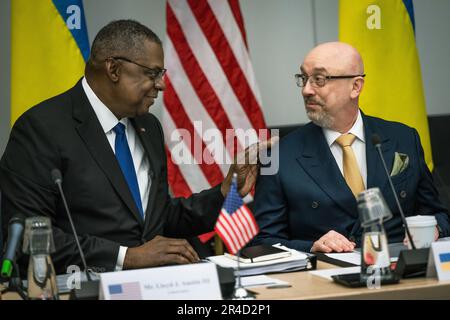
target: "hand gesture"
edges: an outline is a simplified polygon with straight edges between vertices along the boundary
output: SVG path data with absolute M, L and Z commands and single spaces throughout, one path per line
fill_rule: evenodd
M 242 197 L 246 196 L 251 190 L 256 182 L 259 166 L 259 155 L 263 150 L 270 149 L 273 145 L 279 141 L 279 137 L 272 137 L 271 139 L 260 143 L 256 143 L 248 147 L 242 152 L 235 157 L 235 161 L 231 166 L 226 177 L 223 182 L 221 188 L 222 193 L 225 197 L 228 192 L 232 182 L 233 173 L 237 173 L 237 178 L 238 190 Z

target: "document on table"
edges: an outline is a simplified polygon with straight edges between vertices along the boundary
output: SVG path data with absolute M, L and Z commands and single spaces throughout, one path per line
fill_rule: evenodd
M 332 280 L 331 276 L 335 275 L 348 274 L 355 273 L 359 273 L 361 272 L 361 268 L 360 266 L 356 266 L 354 267 L 338 268 L 326 269 L 310 271 L 309 272 L 314 275 L 330 280 Z
M 336 260 L 338 260 L 353 264 L 353 265 L 360 266 L 361 264 L 361 256 L 360 252 L 356 251 L 352 251 L 354 252 L 342 253 L 326 253 L 325 255 L 330 258 Z M 390 260 L 391 262 L 395 262 L 398 260 L 398 256 L 396 257 L 391 257 Z
M 262 275 L 258 275 L 254 276 L 251 276 L 241 277 L 241 283 L 243 287 L 247 287 L 247 288 L 251 287 L 262 286 L 285 285 L 286 285 L 290 284 L 288 282 L 273 278 L 268 276 Z
M 330 258 L 333 259 L 342 261 L 356 265 L 360 265 L 361 261 L 361 256 L 359 252 L 349 252 L 347 253 L 326 253 L 325 255 Z
M 294 271 L 312 269 L 313 267 L 312 262 L 311 264 L 312 255 L 297 251 L 293 249 L 289 249 L 285 247 L 273 245 L 291 251 L 291 255 L 289 257 L 277 258 L 277 259 L 259 262 L 247 263 L 240 263 L 239 275 L 244 276 L 259 275 L 269 273 L 289 272 Z M 222 267 L 228 268 L 232 268 L 237 272 L 237 261 L 230 258 L 224 255 L 212 256 L 206 259 Z

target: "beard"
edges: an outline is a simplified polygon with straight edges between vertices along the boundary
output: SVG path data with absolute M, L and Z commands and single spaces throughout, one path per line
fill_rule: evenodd
M 330 129 L 331 129 L 332 126 L 334 122 L 333 118 L 323 109 L 323 105 L 318 103 L 319 102 L 314 101 L 315 104 L 316 104 L 320 105 L 320 109 L 310 110 L 312 109 L 306 109 L 306 113 L 309 119 L 315 124 L 323 128 Z M 306 106 L 308 102 L 313 102 L 313 101 L 309 101 L 305 100 L 305 106 Z

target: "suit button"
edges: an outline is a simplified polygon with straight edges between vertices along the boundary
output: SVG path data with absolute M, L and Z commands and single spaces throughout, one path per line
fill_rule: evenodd
M 404 199 L 405 197 L 406 199 L 407 194 L 408 193 L 404 190 L 403 189 L 400 193 L 400 197 Z
M 311 205 L 312 208 L 315 209 L 319 207 L 319 203 L 317 201 L 313 201 Z

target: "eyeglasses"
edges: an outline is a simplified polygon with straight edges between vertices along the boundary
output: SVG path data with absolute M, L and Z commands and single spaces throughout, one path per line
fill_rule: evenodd
M 339 79 L 346 79 L 358 77 L 365 77 L 365 74 L 353 75 L 328 76 L 319 74 L 314 74 L 310 76 L 309 76 L 305 74 L 295 74 L 296 83 L 298 87 L 302 87 L 306 86 L 307 82 L 309 81 L 312 87 L 324 87 L 328 80 Z
M 162 79 L 165 74 L 167 70 L 168 69 L 155 69 L 142 65 L 127 58 L 118 56 L 114 56 L 116 57 L 110 57 L 110 58 L 118 60 L 122 60 L 136 65 L 144 69 L 146 74 L 151 80 L 155 81 L 159 79 Z

